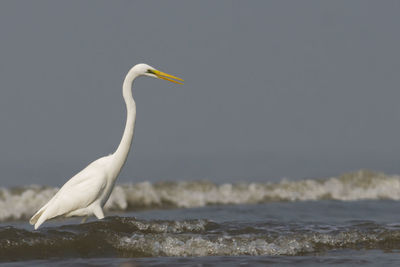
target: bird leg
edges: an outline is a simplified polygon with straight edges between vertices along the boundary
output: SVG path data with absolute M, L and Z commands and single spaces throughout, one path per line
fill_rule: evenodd
M 86 216 L 82 219 L 81 224 L 82 224 L 86 222 L 88 218 L 88 216 Z

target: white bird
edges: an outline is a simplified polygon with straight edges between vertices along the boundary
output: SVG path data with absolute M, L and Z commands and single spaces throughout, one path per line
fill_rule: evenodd
M 60 216 L 70 217 L 73 216 L 86 216 L 90 216 L 94 214 L 98 219 L 104 219 L 103 207 L 108 199 L 113 189 L 116 180 L 122 168 L 126 161 L 131 145 L 134 133 L 134 128 L 136 116 L 136 105 L 132 95 L 132 85 L 134 80 L 140 76 L 147 76 L 162 79 L 179 84 L 182 79 L 157 70 L 146 64 L 136 64 L 128 73 L 125 78 L 122 91 L 126 106 L 127 112 L 126 126 L 120 143 L 116 151 L 112 154 L 98 159 L 94 161 L 64 184 L 58 192 L 40 209 L 33 216 L 30 220 L 30 224 L 36 229 L 47 220 Z

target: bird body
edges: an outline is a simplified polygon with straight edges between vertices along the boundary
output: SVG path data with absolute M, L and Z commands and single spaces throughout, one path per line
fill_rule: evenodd
M 132 95 L 132 85 L 134 80 L 138 77 L 143 75 L 166 80 L 181 84 L 173 79 L 184 81 L 177 77 L 161 72 L 146 64 L 136 64 L 128 73 L 123 84 L 123 95 L 127 110 L 127 118 L 124 132 L 120 144 L 114 153 L 96 160 L 89 165 L 66 182 L 56 194 L 30 219 L 30 223 L 34 225 L 35 230 L 47 220 L 60 216 L 70 217 L 73 216 L 89 216 L 94 215 L 99 219 L 104 219 L 104 214 L 102 209 L 109 197 L 114 187 L 117 178 L 127 158 L 133 138 L 136 115 L 136 105 Z

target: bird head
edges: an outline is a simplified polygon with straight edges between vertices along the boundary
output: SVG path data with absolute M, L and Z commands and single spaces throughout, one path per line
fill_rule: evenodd
M 138 75 L 142 75 L 160 79 L 166 80 L 174 83 L 181 84 L 184 80 L 178 77 L 165 73 L 154 68 L 146 64 L 142 63 L 140 64 L 138 64 L 134 67 L 135 71 Z

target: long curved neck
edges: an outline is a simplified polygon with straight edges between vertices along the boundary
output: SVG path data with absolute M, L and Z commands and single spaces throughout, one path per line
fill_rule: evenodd
M 126 103 L 127 115 L 126 123 L 123 135 L 120 143 L 117 149 L 113 155 L 117 174 L 119 173 L 126 161 L 131 145 L 133 139 L 135 122 L 136 116 L 136 105 L 132 95 L 132 86 L 134 79 L 138 77 L 138 75 L 132 69 L 127 75 L 124 81 L 123 86 L 123 97 Z

